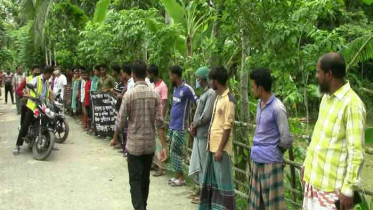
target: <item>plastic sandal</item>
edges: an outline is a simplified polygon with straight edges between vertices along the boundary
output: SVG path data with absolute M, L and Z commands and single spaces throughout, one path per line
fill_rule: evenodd
M 176 179 L 177 178 L 172 178 L 168 180 L 168 184 L 172 185 L 170 184 L 173 183 Z
M 179 179 L 176 179 L 175 181 L 171 183 L 171 186 L 174 187 L 186 186 L 186 181 L 181 182 Z

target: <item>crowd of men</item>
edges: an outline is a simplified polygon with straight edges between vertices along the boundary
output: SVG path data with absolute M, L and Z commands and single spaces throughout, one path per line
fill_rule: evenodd
M 133 208 L 137 210 L 145 210 L 147 206 L 151 168 L 157 168 L 153 175 L 157 177 L 165 174 L 165 161 L 168 155 L 166 143 L 168 138 L 170 145 L 169 150 L 172 168 L 177 174 L 167 182 L 172 187 L 186 186 L 183 162 L 185 156 L 187 131 L 193 138 L 193 146 L 188 175 L 199 185 L 199 192 L 190 196 L 193 203 L 199 204 L 199 209 L 221 209 L 232 210 L 236 208 L 231 157 L 232 157 L 232 131 L 235 120 L 235 99 L 228 86 L 228 71 L 223 67 L 201 67 L 195 71 L 196 87 L 201 89 L 201 95 L 197 96 L 194 89 L 183 80 L 183 69 L 177 65 L 173 66 L 168 70 L 173 87 L 168 87 L 160 77 L 159 68 L 153 64 L 148 66 L 144 61 L 138 60 L 131 63 L 111 66 L 112 74 L 107 74 L 107 65 L 100 65 L 88 72 L 83 66 L 72 71 L 66 70 L 66 78 L 58 67 L 53 70 L 48 66 L 40 77 L 40 68 L 36 66 L 32 68 L 33 75 L 23 80 L 17 78 L 13 84 L 18 85 L 17 94 L 20 99 L 27 94 L 25 84 L 32 80 L 34 84 L 43 84 L 39 91 L 41 96 L 48 100 L 50 91 L 56 93 L 61 90 L 67 110 L 78 119 L 84 129 L 93 135 L 90 93 L 94 91 L 109 92 L 119 100 L 115 107 L 118 114 L 115 129 L 110 145 L 120 149 L 127 158 Z M 318 118 L 301 172 L 301 179 L 304 184 L 304 196 L 303 209 L 312 210 L 343 209 L 352 209 L 354 205 L 353 197 L 359 186 L 364 156 L 364 134 L 366 114 L 365 106 L 346 80 L 346 65 L 342 56 L 336 53 L 327 53 L 317 61 L 316 74 L 320 91 L 323 95 Z M 287 112 L 283 102 L 272 93 L 273 79 L 269 69 L 258 68 L 251 71 L 250 78 L 253 96 L 258 100 L 256 119 L 256 128 L 250 157 L 252 164 L 248 195 L 247 210 L 265 209 L 286 209 L 284 194 L 284 152 L 292 146 L 293 138 L 290 132 Z M 172 102 L 168 132 L 166 136 L 164 120 L 168 112 L 168 88 L 173 88 Z M 18 154 L 22 144 L 23 130 L 27 123 L 24 118 L 14 154 Z M 191 124 L 188 119 L 193 105 L 197 107 Z M 6 85 L 10 85 L 9 80 L 4 80 Z M 19 112 L 28 112 L 21 107 Z M 22 74 L 20 69 L 17 74 Z

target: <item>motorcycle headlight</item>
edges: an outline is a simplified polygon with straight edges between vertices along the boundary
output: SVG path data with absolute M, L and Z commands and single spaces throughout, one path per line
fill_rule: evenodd
M 47 108 L 45 112 L 45 113 L 48 117 L 53 119 L 55 117 L 55 113 L 48 108 Z

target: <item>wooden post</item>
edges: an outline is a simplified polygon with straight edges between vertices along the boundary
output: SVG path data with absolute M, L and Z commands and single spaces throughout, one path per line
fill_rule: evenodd
M 291 181 L 291 186 L 294 190 L 296 188 L 296 184 L 295 167 L 292 165 L 290 165 L 290 169 Z M 289 159 L 292 161 L 294 161 L 293 147 L 292 146 L 289 150 Z M 293 201 L 296 202 L 296 196 L 297 196 L 295 192 L 293 192 L 292 195 Z

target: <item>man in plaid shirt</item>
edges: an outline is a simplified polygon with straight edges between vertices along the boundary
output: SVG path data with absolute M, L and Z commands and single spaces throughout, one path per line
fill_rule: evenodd
M 340 200 L 338 208 L 347 210 L 354 208 L 353 199 L 354 192 L 360 184 L 361 172 L 364 160 L 364 135 L 366 116 L 365 106 L 359 97 L 350 86 L 349 82 L 344 79 L 346 74 L 346 65 L 342 56 L 337 53 L 328 53 L 321 57 L 317 64 L 316 78 L 318 79 L 320 92 L 324 94 L 320 105 L 319 116 L 312 136 L 312 140 L 308 148 L 306 159 L 302 168 L 301 175 L 305 184 L 305 191 L 304 196 L 303 209 L 310 210 L 323 210 L 336 209 L 336 202 Z
M 159 94 L 145 82 L 147 67 L 144 61 L 135 61 L 131 66 L 133 77 L 136 83 L 134 87 L 125 93 L 123 97 L 116 124 L 116 130 L 121 132 L 124 129 L 126 120 L 128 119 L 128 133 L 126 147 L 128 153 L 127 157 L 131 191 L 132 203 L 135 210 L 143 210 L 147 209 L 147 201 L 149 192 L 150 176 L 150 171 L 156 147 L 155 135 L 157 127 L 162 146 L 161 161 L 164 162 L 167 158 L 165 133 L 163 129 L 164 123 L 161 109 L 162 107 Z

